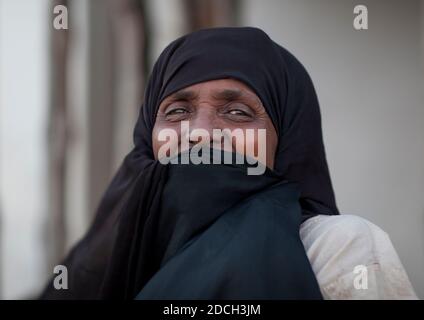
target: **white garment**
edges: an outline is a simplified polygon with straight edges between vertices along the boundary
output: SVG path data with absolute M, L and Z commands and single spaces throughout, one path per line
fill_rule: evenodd
M 358 216 L 350 215 L 337 215 L 333 216 L 319 215 L 305 221 L 300 228 L 300 236 L 323 295 L 324 299 L 418 299 L 399 258 L 386 232 L 367 220 Z M 354 272 L 356 265 L 358 269 Z

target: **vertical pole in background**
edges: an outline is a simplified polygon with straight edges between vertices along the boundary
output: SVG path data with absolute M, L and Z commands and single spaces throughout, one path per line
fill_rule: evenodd
M 63 258 L 66 242 L 65 198 L 66 192 L 65 183 L 67 152 L 68 134 L 67 111 L 67 94 L 66 89 L 68 45 L 69 30 L 57 30 L 51 27 L 50 53 L 51 57 L 50 82 L 51 88 L 49 118 L 48 132 L 48 136 L 49 200 L 49 221 L 47 221 L 46 244 L 48 259 L 48 266 L 50 273 L 53 266 L 59 262 Z M 51 21 L 53 21 L 53 8 L 58 5 L 62 5 L 67 6 L 67 0 L 53 0 L 51 11 L 52 16 Z
M 144 56 L 144 19 L 143 6 L 140 0 L 91 0 L 89 4 L 89 53 L 88 94 L 89 98 L 88 121 L 88 168 L 88 209 L 91 214 L 95 214 L 101 198 L 117 169 L 124 157 L 132 149 L 132 135 L 142 98 L 143 86 Z
M 234 26 L 238 25 L 238 12 L 239 0 L 206 0 L 202 1 L 194 0 L 184 0 L 185 8 L 190 31 L 194 31 L 202 28 L 206 28 L 224 26 Z
M 113 44 L 113 68 L 114 72 L 112 80 L 113 96 L 113 153 L 112 174 L 115 172 L 128 152 L 132 149 L 133 141 L 133 131 L 138 115 L 143 96 L 145 61 L 144 62 L 146 43 L 146 22 L 144 12 L 144 1 L 138 0 L 108 0 L 110 7 L 111 35 L 111 40 Z
M 97 208 L 100 199 L 111 177 L 112 172 L 113 148 L 113 110 L 114 92 L 112 83 L 114 75 L 113 56 L 113 45 L 111 40 L 110 7 L 108 1 L 98 0 L 90 0 L 88 4 L 89 19 L 88 66 L 89 70 L 88 77 L 88 140 L 88 212 L 93 215 Z

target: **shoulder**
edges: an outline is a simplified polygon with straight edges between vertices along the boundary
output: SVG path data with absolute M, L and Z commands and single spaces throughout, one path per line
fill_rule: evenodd
M 399 258 L 387 233 L 375 224 L 362 217 L 354 215 L 341 215 L 329 216 L 319 215 L 305 221 L 300 228 L 300 236 L 324 296 L 328 298 L 353 299 L 385 299 L 416 298 L 415 294 Z M 368 290 L 359 290 L 354 287 L 354 280 L 356 276 L 355 270 L 359 267 L 367 271 Z
M 300 226 L 300 235 L 305 245 L 309 247 L 312 243 L 329 241 L 334 244 L 336 241 L 339 245 L 342 243 L 351 245 L 358 244 L 358 242 L 371 244 L 375 239 L 375 238 L 388 240 L 389 238 L 388 234 L 379 227 L 366 219 L 355 215 L 335 215 L 331 216 L 327 215 L 318 215 L 307 220 Z

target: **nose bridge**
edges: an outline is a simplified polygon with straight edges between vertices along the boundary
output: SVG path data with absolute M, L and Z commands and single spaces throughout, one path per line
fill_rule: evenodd
M 190 124 L 190 131 L 193 131 L 195 129 L 203 129 L 208 132 L 210 137 L 212 137 L 213 129 L 217 128 L 216 113 L 215 107 L 207 103 L 202 103 L 197 106 L 197 109 L 195 115 L 191 120 L 189 124 Z

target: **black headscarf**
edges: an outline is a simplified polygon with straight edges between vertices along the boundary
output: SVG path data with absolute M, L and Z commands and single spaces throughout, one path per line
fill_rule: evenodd
M 243 199 L 281 181 L 298 183 L 302 221 L 316 214 L 338 214 L 323 145 L 319 105 L 311 79 L 301 63 L 285 49 L 274 42 L 260 29 L 246 27 L 205 29 L 181 37 L 168 45 L 157 60 L 147 85 L 143 104 L 134 132 L 134 148 L 127 156 L 105 193 L 98 208 L 95 220 L 88 233 L 72 250 L 62 264 L 68 267 L 69 290 L 55 290 L 50 281 L 41 298 L 134 298 L 148 281 L 175 252 L 195 235 L 204 230 L 223 212 Z M 247 85 L 259 96 L 279 136 L 274 170 L 267 170 L 263 176 L 252 176 L 240 175 L 240 170 L 228 170 L 228 166 L 220 166 L 216 169 L 200 169 L 193 165 L 163 165 L 154 159 L 152 147 L 152 132 L 158 107 L 163 99 L 178 90 L 196 83 L 222 78 L 231 78 L 241 81 Z M 181 224 L 180 213 L 195 206 L 201 206 L 202 210 L 193 218 Z M 212 196 L 205 202 L 197 201 L 204 191 Z M 184 193 L 190 195 L 185 202 L 177 201 Z

